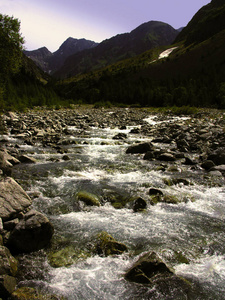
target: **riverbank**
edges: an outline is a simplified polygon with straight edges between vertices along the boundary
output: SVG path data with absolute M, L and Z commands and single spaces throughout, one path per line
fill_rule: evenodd
M 223 113 L 213 112 L 204 112 L 189 116 L 178 116 L 152 113 L 148 109 L 120 108 L 98 109 L 91 107 L 77 107 L 72 110 L 30 111 L 26 113 L 9 113 L 2 117 L 7 127 L 8 134 L 1 136 L 1 161 L 2 177 L 1 184 L 11 184 L 11 190 L 16 191 L 17 183 L 10 179 L 11 175 L 23 188 L 23 193 L 27 201 L 26 205 L 9 216 L 1 215 L 3 222 L 1 229 L 3 237 L 2 247 L 7 246 L 9 238 L 21 222 L 37 215 L 39 208 L 44 217 L 48 217 L 56 230 L 50 250 L 45 250 L 57 266 L 56 254 L 71 256 L 71 251 L 67 252 L 72 246 L 74 259 L 68 264 L 76 266 L 77 256 L 84 260 L 95 255 L 86 245 L 93 242 L 93 237 L 84 238 L 84 245 L 79 245 L 80 250 L 79 254 L 73 242 L 65 246 L 61 240 L 66 238 L 58 227 L 64 218 L 71 217 L 77 212 L 76 218 L 82 215 L 82 223 L 85 217 L 82 212 L 94 213 L 98 206 L 99 212 L 110 205 L 113 209 L 110 222 L 114 222 L 112 217 L 120 210 L 131 217 L 130 212 L 140 215 L 145 211 L 150 212 L 164 205 L 168 207 L 179 207 L 191 205 L 196 199 L 197 192 L 190 194 L 184 192 L 196 185 L 214 188 L 224 188 L 225 158 L 224 152 L 225 142 L 224 134 L 225 126 L 225 118 Z M 171 259 L 164 255 L 162 249 L 157 245 L 158 254 L 166 264 L 174 260 L 176 264 L 180 265 L 179 258 L 174 256 L 176 251 L 184 261 L 191 261 L 187 250 L 175 249 Z M 134 244 L 134 239 L 125 238 L 129 255 L 135 258 L 143 252 Z M 47 246 L 54 231 L 50 230 L 46 243 L 35 249 L 24 250 L 20 252 L 32 252 Z M 143 253 L 150 248 L 145 244 L 151 245 L 147 238 L 144 244 Z M 153 282 L 163 294 L 163 288 L 153 278 Z M 27 260 L 23 256 L 19 256 L 20 266 Z M 77 186 L 75 195 L 70 189 L 73 184 Z M 17 276 L 11 271 L 6 275 L 12 277 Z M 11 243 L 11 252 L 15 251 L 15 245 Z M 131 174 L 137 182 L 130 182 Z M 120 235 L 114 233 L 116 239 L 121 240 Z M 19 279 L 27 278 L 19 272 Z M 155 179 L 149 176 L 154 172 Z M 119 185 L 115 182 L 120 178 Z M 117 154 L 122 161 L 117 160 Z M 106 252 L 99 249 L 100 253 Z

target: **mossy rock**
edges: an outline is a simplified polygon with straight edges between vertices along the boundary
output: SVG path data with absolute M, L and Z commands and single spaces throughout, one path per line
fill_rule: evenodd
M 71 212 L 72 212 L 72 208 L 68 207 L 69 206 L 65 203 L 60 203 L 62 204 L 56 204 L 48 208 L 47 214 L 48 213 L 50 215 L 54 215 L 67 214 Z
M 97 240 L 95 248 L 95 252 L 99 255 L 103 256 L 116 255 L 122 254 L 123 252 L 128 251 L 128 249 L 126 245 L 117 241 L 110 235 L 106 232 L 104 231 L 97 235 Z
M 133 202 L 136 198 L 125 195 L 123 195 L 114 190 L 106 190 L 104 194 L 104 200 L 105 198 L 106 202 L 110 202 L 112 206 L 116 209 L 121 209 L 125 207 L 126 207 L 127 204 Z
M 85 191 L 81 191 L 77 193 L 77 199 L 80 201 L 84 202 L 86 205 L 91 206 L 101 206 L 101 204 L 99 198 L 95 195 L 91 193 Z
M 35 289 L 30 287 L 22 287 L 13 292 L 10 299 L 13 300 L 66 300 L 64 297 L 52 294 L 43 294 Z
M 85 259 L 90 256 L 90 254 L 84 251 L 78 250 L 71 246 L 69 246 L 65 248 L 53 253 L 51 253 L 48 255 L 48 259 L 51 266 L 55 268 L 63 267 L 67 267 L 75 263 L 79 260 L 81 259 Z
M 165 195 L 162 199 L 161 203 L 162 202 L 170 204 L 177 204 L 181 202 L 176 196 L 172 195 Z
M 155 205 L 160 202 L 163 202 L 161 200 L 162 196 L 158 194 L 159 195 L 154 195 L 150 197 L 150 203 L 151 205 Z
M 190 262 L 183 254 L 181 251 L 175 251 L 174 255 L 175 253 L 175 257 L 177 261 L 178 262 L 184 264 L 189 264 Z
M 172 195 L 164 195 L 164 196 L 157 194 L 159 195 L 155 195 L 151 196 L 150 200 L 150 204 L 152 205 L 156 205 L 158 203 L 164 203 L 173 204 L 177 204 L 181 202 L 176 196 Z
M 169 268 L 166 265 L 158 256 L 155 252 L 150 252 L 141 256 L 135 264 L 127 271 L 125 275 L 125 279 L 126 279 L 133 282 L 145 284 L 149 284 L 153 283 L 154 278 L 158 278 L 159 277 L 163 278 L 171 276 L 172 273 L 173 275 L 173 271 Z

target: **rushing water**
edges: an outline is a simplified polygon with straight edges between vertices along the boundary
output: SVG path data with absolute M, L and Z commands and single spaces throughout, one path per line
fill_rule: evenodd
M 192 299 L 224 299 L 225 285 L 225 187 L 211 187 L 197 180 L 202 174 L 195 173 L 187 168 L 182 170 L 184 176 L 193 179 L 193 186 L 177 185 L 170 187 L 165 184 L 165 179 L 169 179 L 172 173 L 159 171 L 153 162 L 144 161 L 142 155 L 130 155 L 124 154 L 128 145 L 136 141 L 150 141 L 144 137 L 129 134 L 126 142 L 114 140 L 113 136 L 120 132 L 128 133 L 130 129 L 125 130 L 92 128 L 88 130 L 81 136 L 76 136 L 76 128 L 71 128 L 71 140 L 75 141 L 74 145 L 66 146 L 70 160 L 66 161 L 62 159 L 63 155 L 40 147 L 22 146 L 26 152 L 30 152 L 39 162 L 34 165 L 20 165 L 15 169 L 14 174 L 30 195 L 36 195 L 33 203 L 33 207 L 47 214 L 55 228 L 55 235 L 62 240 L 69 241 L 74 248 L 87 250 L 96 235 L 103 230 L 128 246 L 129 252 L 119 256 L 101 257 L 97 255 L 82 259 L 68 267 L 54 268 L 50 266 L 47 257 L 41 252 L 25 256 L 20 261 L 28 266 L 21 284 L 38 286 L 71 299 L 187 299 L 186 295 L 179 289 L 171 291 L 171 295 L 164 295 L 154 288 L 125 281 L 123 274 L 143 252 L 152 250 L 158 253 L 168 264 L 174 268 L 176 274 L 188 279 L 192 282 L 194 292 Z M 112 193 L 124 197 L 142 197 L 148 201 L 148 191 L 150 187 L 160 188 L 163 192 L 183 198 L 183 202 L 177 205 L 161 203 L 154 206 L 149 205 L 146 211 L 142 213 L 134 213 L 131 207 L 127 206 L 121 209 L 116 209 L 105 200 L 107 195 Z M 74 204 L 77 192 L 84 190 L 96 194 L 105 204 L 100 207 L 92 207 L 77 209 Z M 184 262 L 174 258 L 178 252 L 187 260 Z

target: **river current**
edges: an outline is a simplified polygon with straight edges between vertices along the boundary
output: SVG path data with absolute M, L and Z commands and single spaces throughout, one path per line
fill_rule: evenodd
M 155 166 L 153 162 L 143 160 L 143 155 L 134 155 L 126 154 L 127 146 L 137 141 L 144 142 L 152 138 L 129 134 L 130 128 L 124 130 L 93 127 L 87 130 L 82 135 L 76 136 L 76 127 L 70 127 L 71 134 L 70 139 L 74 141 L 73 145 L 64 146 L 67 150 L 70 160 L 63 160 L 63 155 L 46 148 L 20 145 L 20 147 L 39 161 L 34 165 L 20 165 L 15 168 L 13 175 L 33 199 L 33 207 L 46 214 L 55 227 L 55 240 L 71 245 L 77 250 L 81 249 L 87 252 L 95 236 L 102 231 L 106 231 L 117 240 L 127 245 L 129 251 L 125 254 L 106 257 L 95 255 L 81 258 L 75 263 L 69 266 L 55 268 L 50 266 L 47 255 L 42 251 L 20 257 L 20 262 L 23 267 L 23 275 L 21 275 L 21 285 L 36 286 L 63 296 L 70 300 L 80 299 L 189 299 L 184 292 L 178 289 L 171 291 L 171 295 L 164 295 L 152 287 L 129 282 L 124 279 L 124 273 L 138 258 L 142 254 L 147 251 L 155 251 L 161 256 L 163 260 L 173 268 L 176 274 L 185 278 L 191 282 L 193 289 L 192 299 L 225 299 L 225 187 L 210 186 L 198 181 L 198 174 L 187 167 L 184 171 L 184 177 L 193 179 L 191 185 L 180 184 L 169 186 L 165 183 L 172 175 L 168 172 L 164 172 Z M 160 188 L 163 192 L 178 196 L 184 200 L 178 204 L 159 203 L 153 206 L 149 204 L 144 212 L 135 213 L 129 205 L 119 209 L 114 208 L 106 199 L 109 194 L 119 195 L 124 198 L 129 197 L 141 197 L 148 200 L 148 191 L 150 187 Z M 80 191 L 86 191 L 98 196 L 105 205 L 98 207 L 85 207 L 78 209 L 74 205 L 75 196 Z M 112 138 L 119 132 L 128 134 L 128 138 L 124 142 Z M 176 259 L 181 257 L 186 259 Z

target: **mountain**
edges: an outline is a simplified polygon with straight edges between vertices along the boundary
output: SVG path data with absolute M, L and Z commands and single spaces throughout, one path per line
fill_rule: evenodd
M 50 57 L 52 57 L 53 54 L 45 47 L 43 47 L 36 50 L 30 51 L 24 51 L 24 54 L 29 58 L 33 60 L 37 66 L 39 66 L 43 71 L 48 72 L 48 61 Z
M 84 39 L 76 39 L 69 37 L 60 47 L 58 50 L 53 53 L 52 53 L 45 47 L 36 50 L 30 51 L 24 51 L 25 55 L 32 59 L 42 70 L 46 72 L 51 73 L 55 71 L 62 66 L 67 57 L 71 55 L 81 51 L 85 49 L 89 49 L 94 47 L 98 45 L 99 44 L 92 41 Z
M 188 24 L 177 37 L 176 42 L 185 41 L 185 45 L 189 45 L 193 43 L 199 43 L 211 37 L 225 28 L 225 2 L 222 0 L 212 0 L 209 4 L 204 6 L 196 13 L 192 19 Z
M 77 74 L 87 72 L 101 68 L 121 60 L 136 56 L 137 55 L 155 47 L 165 45 L 171 44 L 175 39 L 179 32 L 166 23 L 155 21 L 151 21 L 141 25 L 129 33 L 120 34 L 104 41 L 100 43 L 97 47 L 77 53 L 67 58 L 62 68 L 55 72 L 54 76 L 62 78 L 73 76 Z
M 94 72 L 87 74 L 80 74 L 73 78 L 67 79 L 59 88 L 61 95 L 70 99 L 93 103 L 97 101 L 110 101 L 113 103 L 138 104 L 144 106 L 169 106 L 176 105 L 178 106 L 187 105 L 225 108 L 225 60 L 224 56 L 225 50 L 225 6 L 224 1 L 218 0 L 212 0 L 209 4 L 201 8 L 195 15 L 189 23 L 179 34 L 172 45 L 164 47 L 158 47 L 147 51 L 137 56 L 116 63 Z M 174 48 L 170 55 L 162 59 L 158 59 L 160 53 L 169 48 Z M 96 51 L 101 44 L 93 50 Z

